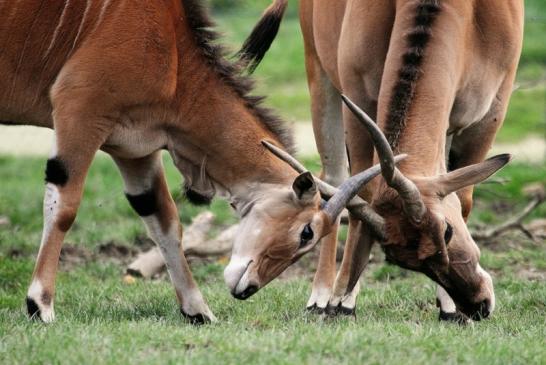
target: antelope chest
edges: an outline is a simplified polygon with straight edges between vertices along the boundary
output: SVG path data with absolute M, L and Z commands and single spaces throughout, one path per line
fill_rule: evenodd
M 141 158 L 147 156 L 156 151 L 165 148 L 167 144 L 167 138 L 166 133 L 155 125 L 148 126 L 126 125 L 117 125 L 114 129 L 101 149 L 106 152 L 116 157 L 130 159 Z
M 494 104 L 503 78 L 493 78 L 486 80 L 479 76 L 478 78 L 469 83 L 457 93 L 450 116 L 450 124 L 449 131 L 452 133 L 459 133 L 471 126 L 483 120 Z

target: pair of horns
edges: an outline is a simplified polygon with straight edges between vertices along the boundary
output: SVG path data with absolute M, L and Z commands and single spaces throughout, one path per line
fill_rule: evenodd
M 421 198 L 418 188 L 397 169 L 396 165 L 408 156 L 404 154 L 395 156 L 386 138 L 375 122 L 346 96 L 342 94 L 342 100 L 369 132 L 378 154 L 380 163 L 348 179 L 337 188 L 330 185 L 318 178 L 314 177 L 321 194 L 328 201 L 322 209 L 331 222 L 335 221 L 345 207 L 356 217 L 367 224 L 379 239 L 385 239 L 385 223 L 383 218 L 372 209 L 371 205 L 356 195 L 360 190 L 375 177 L 382 174 L 388 185 L 397 191 L 403 201 L 404 209 L 414 222 L 420 222 L 426 210 L 424 203 Z M 288 153 L 276 146 L 266 141 L 262 141 L 263 145 L 279 158 L 287 163 L 299 173 L 307 172 L 304 166 Z
M 381 165 L 376 165 L 358 174 L 353 176 L 347 180 L 337 188 L 332 186 L 315 176 L 313 177 L 322 196 L 327 202 L 323 208 L 323 210 L 331 222 L 335 221 L 345 207 L 356 217 L 367 224 L 374 234 L 380 239 L 385 239 L 385 223 L 383 218 L 373 210 L 369 203 L 364 200 L 357 195 L 358 191 L 370 181 L 381 173 Z M 276 156 L 290 165 L 293 169 L 299 173 L 305 173 L 309 171 L 297 160 L 285 151 L 273 144 L 265 140 L 261 143 Z M 407 157 L 407 155 L 394 156 L 394 164 L 398 163 Z
M 416 185 L 409 179 L 402 174 L 396 166 L 395 157 L 390 145 L 382 131 L 374 121 L 345 95 L 341 95 L 342 99 L 347 106 L 368 131 L 371 137 L 379 158 L 381 168 L 381 172 L 388 186 L 396 190 L 403 202 L 403 209 L 410 219 L 415 223 L 420 223 L 426 211 L 426 208 L 419 191 Z

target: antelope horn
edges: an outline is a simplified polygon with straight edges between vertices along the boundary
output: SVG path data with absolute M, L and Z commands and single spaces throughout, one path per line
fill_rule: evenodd
M 384 219 L 372 209 L 370 204 L 355 194 L 351 196 L 350 200 L 344 204 L 351 213 L 353 215 L 365 223 L 372 231 L 375 236 L 380 239 L 385 239 Z M 265 140 L 261 143 L 277 157 L 292 167 L 296 172 L 301 173 L 308 171 L 301 163 L 285 151 L 271 143 Z M 340 193 L 339 189 L 334 187 L 318 178 L 314 177 L 322 197 L 327 200 L 335 196 Z M 400 155 L 394 158 L 396 164 L 408 156 Z M 374 176 L 380 173 L 380 166 L 377 165 L 371 168 L 378 171 Z
M 336 194 L 331 197 L 323 209 L 323 211 L 328 217 L 331 222 L 335 222 L 338 216 L 342 211 L 366 184 L 381 173 L 381 169 L 380 165 L 376 165 L 362 172 L 351 177 L 342 183 L 337 190 Z
M 401 173 L 396 166 L 393 152 L 384 134 L 374 121 L 345 95 L 340 95 L 347 106 L 368 131 L 375 146 L 381 166 L 382 174 L 388 186 L 396 190 L 401 198 L 403 203 L 404 210 L 415 223 L 420 223 L 426 211 L 426 208 L 419 191 L 416 185 Z

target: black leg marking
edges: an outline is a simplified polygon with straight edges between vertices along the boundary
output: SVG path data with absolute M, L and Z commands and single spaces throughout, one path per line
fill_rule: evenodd
M 210 322 L 203 314 L 189 315 L 185 313 L 181 308 L 180 311 L 184 318 L 189 321 L 192 325 L 202 325 L 206 323 Z
M 184 194 L 188 201 L 194 205 L 201 206 L 206 205 L 210 205 L 213 197 L 203 195 L 195 191 L 188 187 L 184 187 Z
M 146 192 L 138 195 L 125 194 L 131 206 L 136 212 L 139 216 L 144 217 L 150 216 L 158 211 L 158 204 L 156 195 L 153 189 Z
M 63 186 L 68 182 L 69 176 L 68 171 L 64 162 L 56 157 L 48 160 L 46 165 L 45 176 L 45 180 L 47 183 L 51 183 L 56 185 Z
M 29 315 L 30 319 L 39 320 L 41 319 L 39 307 L 33 299 L 29 297 L 26 298 L 27 311 L 28 315 Z

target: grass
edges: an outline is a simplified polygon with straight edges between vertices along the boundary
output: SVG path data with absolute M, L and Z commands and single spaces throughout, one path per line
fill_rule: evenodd
M 150 363 L 226 364 L 251 363 L 291 364 L 296 363 L 428 363 L 539 364 L 546 358 L 545 336 L 546 282 L 526 274 L 546 272 L 546 251 L 516 235 L 518 242 L 512 249 L 483 248 L 482 263 L 494 273 L 499 306 L 492 319 L 465 328 L 438 322 L 434 299 L 435 286 L 423 276 L 380 263 L 380 252 L 367 272 L 359 302 L 357 319 L 341 318 L 325 318 L 308 313 L 303 309 L 310 290 L 310 281 L 305 278 L 274 282 L 248 301 L 241 302 L 231 298 L 222 280 L 223 263 L 194 264 L 193 272 L 220 323 L 196 328 L 185 322 L 178 312 L 172 287 L 166 279 L 125 285 L 121 279 L 124 267 L 109 259 L 92 260 L 75 267 L 61 265 L 56 299 L 57 321 L 48 326 L 26 320 L 23 300 L 32 271 L 41 231 L 42 159 L 0 157 L 0 174 L 3 178 L 0 193 L 0 212 L 10 218 L 11 225 L 0 228 L 0 363 L 18 364 L 59 363 L 127 364 Z M 68 234 L 66 241 L 96 252 L 98 245 L 113 240 L 120 245 L 129 245 L 144 233 L 144 228 L 123 197 L 121 179 L 110 160 L 100 156 L 93 164 L 75 229 Z M 486 205 L 499 201 L 499 195 L 508 203 L 522 200 L 521 188 L 530 181 L 546 180 L 546 172 L 516 164 L 502 173 L 512 181 L 505 186 L 485 185 L 476 192 L 483 205 L 478 205 L 477 217 L 487 211 Z M 227 204 L 217 201 L 212 208 L 222 224 L 234 221 Z M 179 178 L 170 161 L 166 159 L 168 180 L 179 203 Z M 200 210 L 181 203 L 181 220 L 187 222 Z M 314 171 L 318 168 L 317 160 L 305 161 Z M 544 209 L 536 214 L 546 215 Z M 499 216 L 486 218 L 494 221 Z
M 243 303 L 232 300 L 218 279 L 210 279 L 202 287 L 220 323 L 196 328 L 185 323 L 177 312 L 171 287 L 167 282 L 149 282 L 128 286 L 121 284 L 118 276 L 119 268 L 103 264 L 94 264 L 60 275 L 57 299 L 58 321 L 47 326 L 26 320 L 20 304 L 24 289 L 2 290 L 0 318 L 0 361 L 11 364 L 58 363 L 128 364 L 152 363 L 211 364 L 271 363 L 276 364 L 315 363 L 322 364 L 341 363 L 397 364 L 402 363 L 540 364 L 546 357 L 544 314 L 545 283 L 523 281 L 508 277 L 497 280 L 497 292 L 501 308 L 491 320 L 465 328 L 437 323 L 433 285 L 423 278 L 412 275 L 386 283 L 369 282 L 361 293 L 358 317 L 355 321 L 347 318 L 327 319 L 307 313 L 303 308 L 310 285 L 302 280 L 273 284 L 258 295 Z M 30 274 L 31 263 L 23 260 L 18 271 L 7 272 L 4 264 L 0 270 L 1 276 L 13 283 Z

